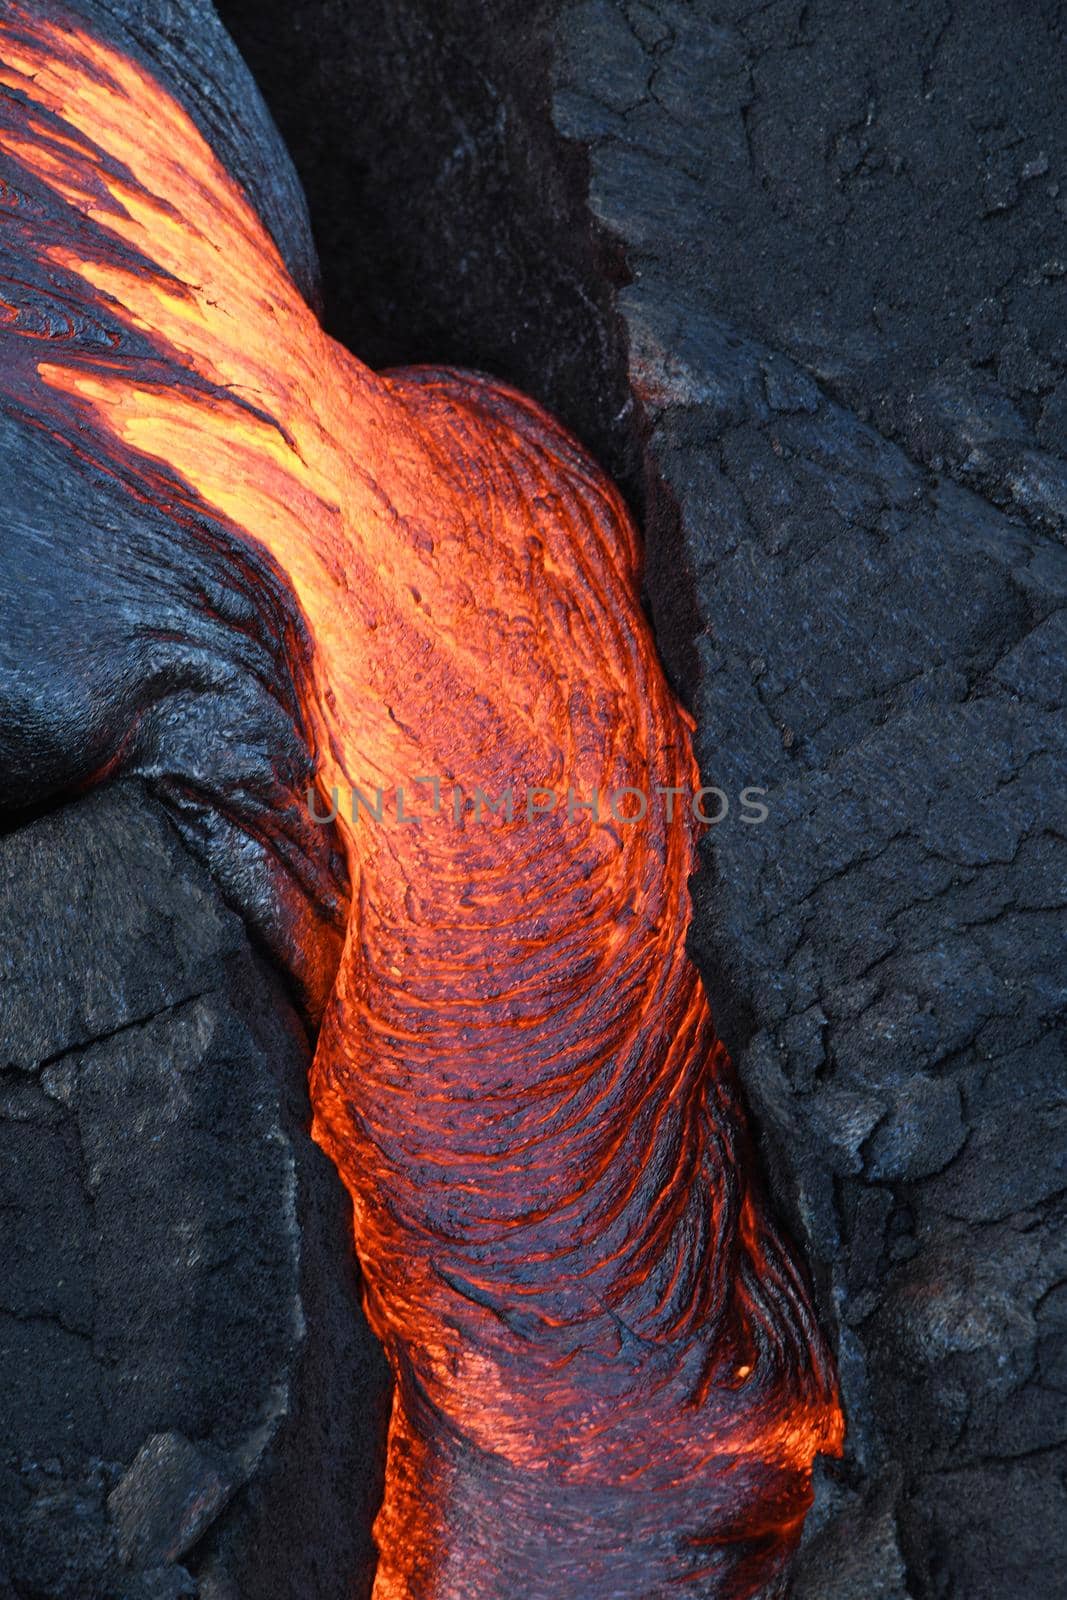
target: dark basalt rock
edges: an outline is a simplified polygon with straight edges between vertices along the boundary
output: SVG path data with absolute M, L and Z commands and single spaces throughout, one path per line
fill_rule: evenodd
M 0 1429 L 0 1576 L 20 1600 L 143 1600 L 198 1593 L 202 1600 L 276 1600 L 369 1592 L 374 1563 L 369 1529 L 380 1495 L 390 1377 L 359 1309 L 349 1206 L 331 1166 L 310 1142 L 306 1083 L 312 1027 L 331 987 L 345 921 L 346 871 L 331 830 L 312 826 L 301 801 L 312 767 L 298 690 L 307 645 L 283 577 L 175 498 L 138 496 L 29 422 L 9 396 L 0 419 L 0 827 L 0 894 L 4 940 L 0 987 L 0 1149 L 4 1200 L 3 1425 Z M 301 190 L 247 70 L 203 0 L 74 0 L 70 7 L 162 75 L 255 199 L 300 287 L 314 300 L 318 274 Z M 75 801 L 77 794 L 120 771 L 144 782 Z M 21 282 L 12 241 L 0 238 L 0 275 Z M 49 301 L 54 285 L 21 288 Z
M 108 1510 L 122 1564 L 149 1568 L 175 1561 L 192 1549 L 217 1517 L 234 1490 L 228 1473 L 182 1435 L 171 1432 L 150 1437 L 108 1498 Z
M 0 1366 L 5 1376 L 0 1461 L 0 1564 L 11 1595 L 64 1600 L 236 1593 L 243 1600 L 290 1600 L 369 1593 L 372 1566 L 369 1525 L 379 1496 L 390 1381 L 381 1355 L 361 1316 L 350 1241 L 350 1207 L 332 1168 L 307 1137 L 307 1037 L 280 984 L 251 949 L 244 928 L 139 785 L 121 783 L 0 838 L 0 1213 L 3 1217 Z
M 797 1596 L 987 1600 L 1059 1594 L 1067 1551 L 1063 1482 L 1064 1106 L 1062 961 L 1064 724 L 1067 456 L 1062 25 L 1057 9 L 883 5 L 602 0 L 523 7 L 386 0 L 305 10 L 228 0 L 221 8 L 266 92 L 310 193 L 335 328 L 376 361 L 455 360 L 496 369 L 556 409 L 598 450 L 646 509 L 649 601 L 668 668 L 696 715 L 707 783 L 768 787 L 769 821 L 747 828 L 734 817 L 710 831 L 692 933 L 721 1025 L 743 1074 L 780 1204 L 808 1249 L 837 1338 L 850 1433 L 848 1462 L 826 1472 L 796 1581 Z
M 621 249 L 591 225 L 586 204 L 586 151 L 560 137 L 548 118 L 548 85 L 555 51 L 557 0 L 418 0 L 318 0 L 314 6 L 288 6 L 274 0 L 224 0 L 216 8 L 234 37 L 274 115 L 307 195 L 322 268 L 324 318 L 328 330 L 375 369 L 426 362 L 481 369 L 532 393 L 577 431 L 615 475 L 637 480 L 630 430 L 633 406 L 625 368 L 624 329 L 613 311 L 613 291 L 628 275 Z

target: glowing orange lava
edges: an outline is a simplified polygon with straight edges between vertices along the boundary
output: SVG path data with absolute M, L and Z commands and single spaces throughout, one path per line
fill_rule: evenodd
M 698 787 L 687 721 L 666 686 L 638 600 L 638 544 L 621 499 L 571 440 L 534 405 L 481 377 L 426 370 L 377 377 L 327 337 L 290 282 L 274 243 L 184 111 L 145 69 L 102 40 L 11 6 L 0 24 L 4 225 L 20 227 L 26 259 L 61 285 L 76 318 L 105 310 L 138 336 L 126 353 L 40 341 L 16 310 L 2 328 L 10 360 L 0 387 L 109 470 L 135 476 L 164 502 L 204 506 L 240 541 L 261 545 L 286 574 L 315 645 L 308 714 L 316 733 L 321 792 L 405 788 L 411 810 L 420 777 L 517 793 L 516 817 L 420 807 L 421 822 L 407 826 L 339 813 L 354 889 L 346 949 L 313 1064 L 314 1131 L 352 1191 L 368 1313 L 397 1375 L 376 1600 L 645 1600 L 679 1590 L 745 1597 L 781 1571 L 808 1505 L 813 1454 L 839 1450 L 842 1424 L 829 1365 L 799 1274 L 757 1195 L 732 1073 L 684 942 L 696 828 L 688 808 L 658 790 Z M 650 797 L 640 825 L 564 804 L 527 822 L 521 796 L 536 785 L 581 799 L 630 786 Z

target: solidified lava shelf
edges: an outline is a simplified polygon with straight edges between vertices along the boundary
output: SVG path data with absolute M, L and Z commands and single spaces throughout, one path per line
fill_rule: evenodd
M 440 1600 L 755 1594 L 783 1572 L 809 1502 L 813 1455 L 840 1450 L 842 1426 L 830 1364 L 798 1269 L 760 1199 L 732 1072 L 685 944 L 696 824 L 683 796 L 699 787 L 686 719 L 667 688 L 638 599 L 639 545 L 620 497 L 566 435 L 532 403 L 478 375 L 424 369 L 376 376 L 326 336 L 295 288 L 265 227 L 179 103 L 132 55 L 48 7 L 6 7 L 0 21 L 0 129 L 6 265 L 0 291 L 0 403 L 189 528 L 204 514 L 226 530 L 236 559 L 267 556 L 293 592 L 312 662 L 302 694 L 322 796 L 405 792 L 416 823 L 337 807 L 353 890 L 344 952 L 312 1067 L 315 1132 L 352 1192 L 368 1312 L 397 1376 L 375 1595 Z M 512 789 L 515 814 L 451 801 L 478 786 L 494 800 Z M 525 802 L 538 789 L 573 799 L 545 811 Z M 629 816 L 602 797 L 632 790 Z

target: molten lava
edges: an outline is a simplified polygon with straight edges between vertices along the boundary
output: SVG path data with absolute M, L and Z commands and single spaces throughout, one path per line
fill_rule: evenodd
M 750 1596 L 782 1571 L 809 1503 L 812 1456 L 840 1448 L 841 1420 L 829 1364 L 798 1270 L 758 1197 L 733 1075 L 684 944 L 696 823 L 666 791 L 698 787 L 687 721 L 667 688 L 638 602 L 638 542 L 620 498 L 573 442 L 534 405 L 482 377 L 430 369 L 376 376 L 328 338 L 296 291 L 265 228 L 183 109 L 140 63 L 88 31 L 12 5 L 0 21 L 0 199 L 31 279 L 51 285 L 52 316 L 19 284 L 0 285 L 1 401 L 174 514 L 205 513 L 237 544 L 261 546 L 286 575 L 314 646 L 308 704 L 322 793 L 403 789 L 422 820 L 406 826 L 338 812 L 354 890 L 345 952 L 312 1069 L 315 1133 L 351 1189 L 368 1312 L 391 1360 L 397 1385 L 379 1542 L 378 1600 L 636 1600 L 680 1592 Z M 649 796 L 640 824 L 574 805 L 527 817 L 414 804 L 427 778 L 501 794 L 541 786 L 584 801 L 628 786 Z M 83 331 L 118 326 L 122 342 Z

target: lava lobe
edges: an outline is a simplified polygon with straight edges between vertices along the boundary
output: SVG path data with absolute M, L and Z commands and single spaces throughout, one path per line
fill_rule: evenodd
M 780 1580 L 808 1505 L 813 1455 L 840 1449 L 841 1420 L 831 1368 L 798 1268 L 761 1199 L 732 1071 L 685 943 L 696 824 L 680 795 L 699 787 L 687 720 L 667 687 L 639 601 L 639 545 L 621 498 L 569 437 L 531 402 L 479 375 L 425 368 L 376 376 L 330 339 L 296 288 L 264 223 L 181 104 L 115 32 L 47 4 L 4 7 L 0 23 L 0 199 L 5 239 L 0 286 L 0 406 L 188 529 L 222 529 L 235 561 L 266 560 L 293 596 L 308 653 L 299 693 L 322 796 L 404 792 L 415 822 L 337 808 L 351 889 L 345 944 L 313 1064 L 314 1132 L 350 1187 L 368 1312 L 397 1377 L 385 1496 L 378 1522 L 377 1600 L 641 1600 L 678 1593 L 749 1597 Z M 494 801 L 512 789 L 515 812 L 450 803 L 477 784 Z M 636 790 L 645 814 L 617 816 L 606 796 Z M 561 801 L 527 814 L 521 796 L 540 787 Z

